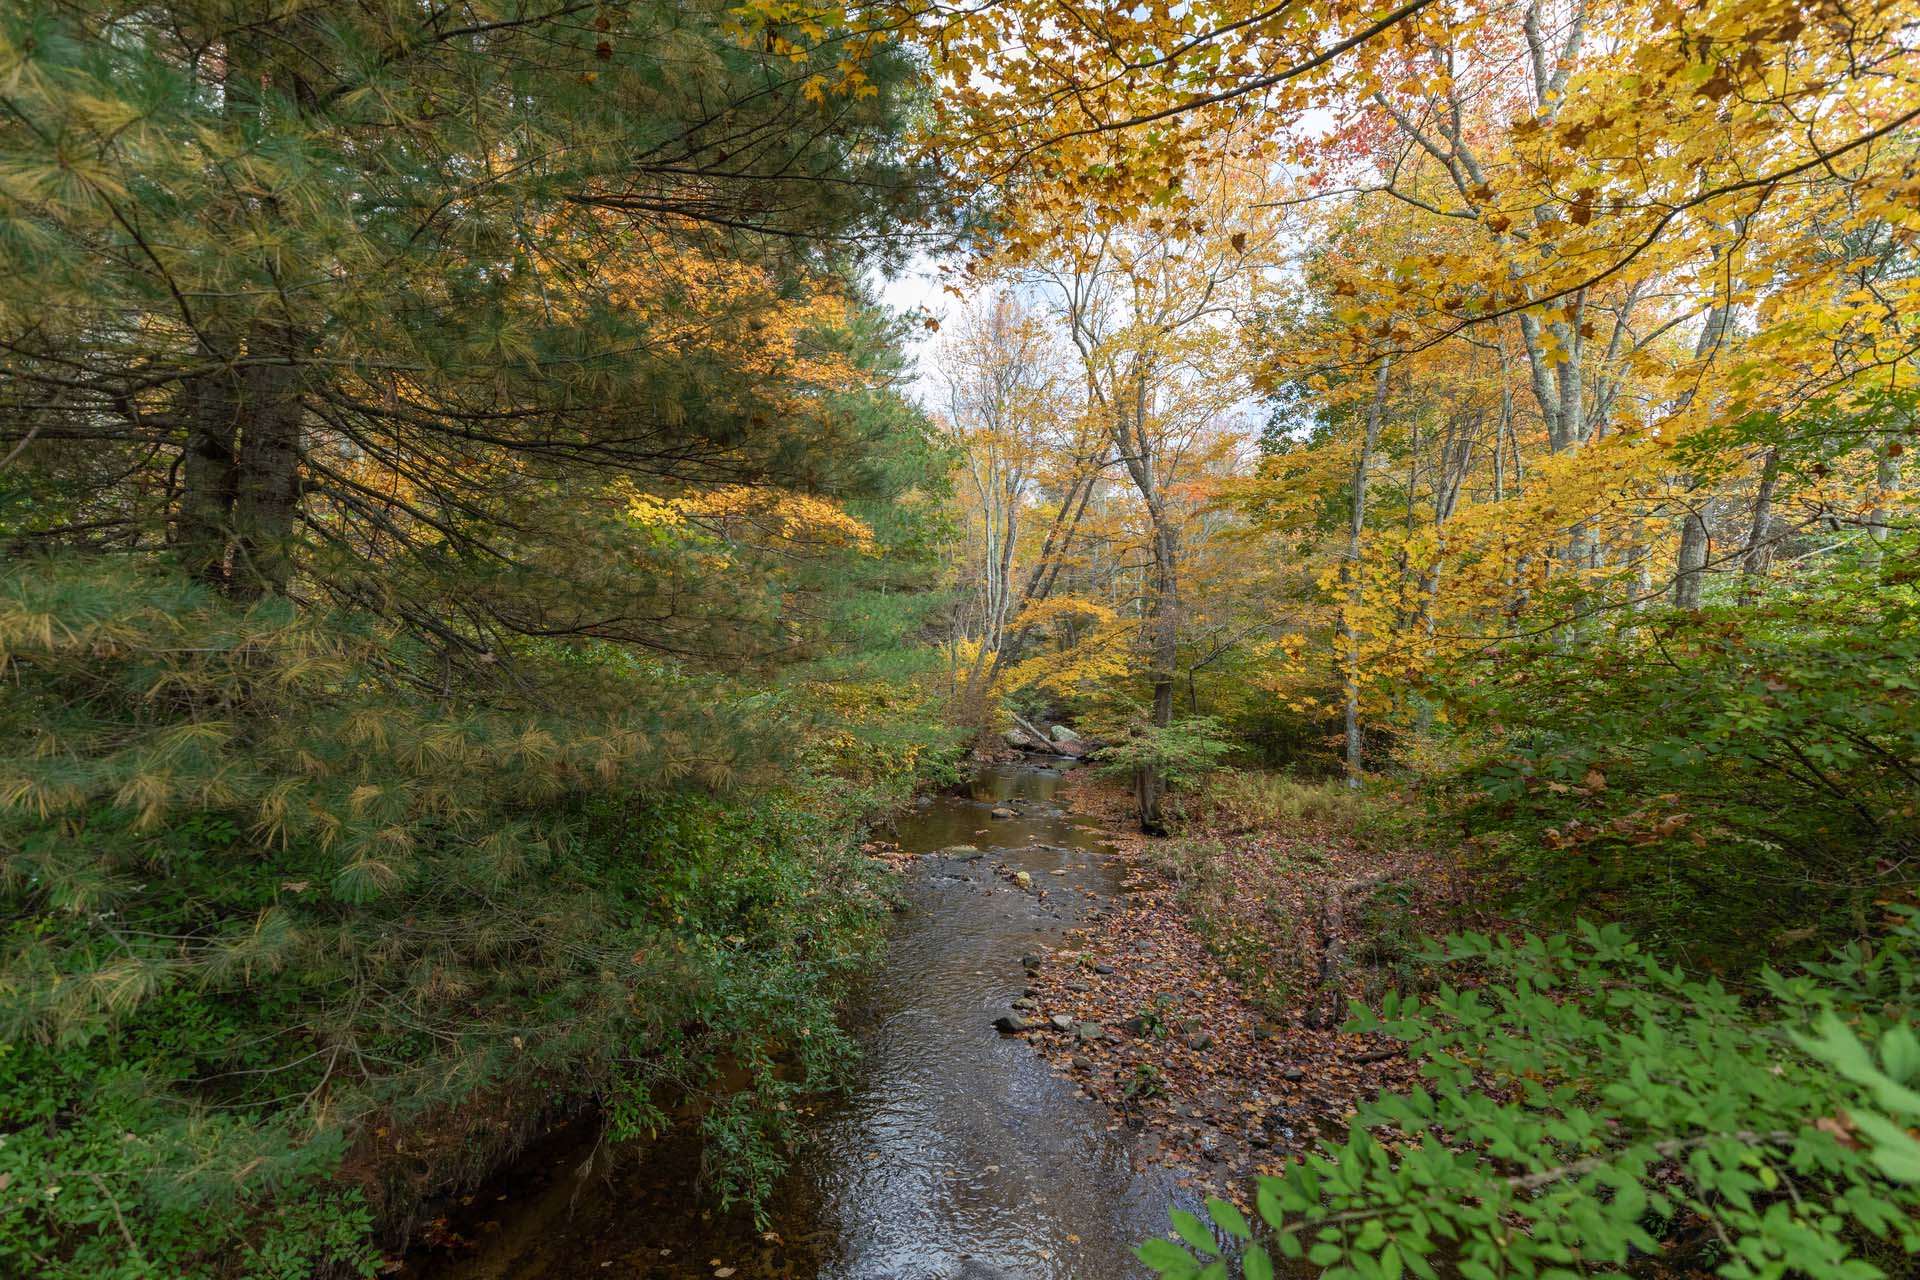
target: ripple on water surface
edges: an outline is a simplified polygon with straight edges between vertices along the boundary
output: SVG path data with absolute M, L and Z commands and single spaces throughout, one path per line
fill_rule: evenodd
M 639 1163 L 616 1163 L 610 1176 L 574 1177 L 589 1151 L 579 1140 L 555 1139 L 483 1195 L 502 1197 L 473 1255 L 425 1265 L 419 1273 L 445 1280 L 534 1280 L 585 1277 L 817 1277 L 841 1280 L 1103 1280 L 1144 1274 L 1130 1246 L 1164 1229 L 1172 1180 L 1162 1171 L 1134 1172 L 1130 1135 L 1020 1041 L 989 1029 L 1023 987 L 1022 954 L 1054 944 L 1094 903 L 1119 892 L 1119 873 L 1097 849 L 1104 833 L 1064 811 L 1055 799 L 1060 770 L 1007 765 L 978 776 L 971 796 L 941 796 L 897 823 L 901 846 L 922 853 L 975 844 L 981 854 L 923 857 L 905 873 L 906 904 L 887 952 L 849 1012 L 865 1053 L 850 1091 L 821 1109 L 763 1236 L 742 1219 L 703 1216 L 690 1190 L 699 1154 L 684 1138 L 662 1145 Z M 1027 871 L 1046 894 L 1023 891 L 996 871 Z M 997 805 L 1014 809 L 1011 819 L 989 816 Z

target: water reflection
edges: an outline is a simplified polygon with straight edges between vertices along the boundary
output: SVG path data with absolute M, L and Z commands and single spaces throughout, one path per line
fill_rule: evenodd
M 698 1155 L 684 1146 L 655 1150 L 644 1163 L 580 1182 L 578 1143 L 533 1160 L 532 1181 L 544 1189 L 487 1192 L 506 1195 L 476 1255 L 423 1273 L 464 1280 L 501 1277 L 712 1276 L 727 1266 L 738 1280 L 804 1275 L 850 1280 L 946 1280 L 1117 1277 L 1142 1274 L 1129 1246 L 1164 1227 L 1171 1182 L 1159 1171 L 1135 1174 L 1129 1135 L 1018 1039 L 999 1037 L 990 1026 L 1024 987 L 1021 955 L 1044 947 L 1118 888 L 1119 874 L 1096 853 L 1103 833 L 1060 809 L 1059 769 L 1011 766 L 983 771 L 968 797 L 938 797 L 898 822 L 901 846 L 930 854 L 906 874 L 904 911 L 887 955 L 849 1014 L 866 1054 L 848 1096 L 822 1109 L 765 1236 L 742 1220 L 702 1217 L 689 1192 Z M 1027 871 L 1031 890 L 1010 878 Z

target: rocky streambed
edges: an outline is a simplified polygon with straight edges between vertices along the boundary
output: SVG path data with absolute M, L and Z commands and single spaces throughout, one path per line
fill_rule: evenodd
M 475 1218 L 456 1247 L 416 1254 L 413 1274 L 451 1280 L 540 1280 L 544 1278 L 830 1277 L 836 1280 L 1111 1280 L 1146 1273 L 1130 1254 L 1133 1244 L 1165 1230 L 1167 1204 L 1181 1194 L 1171 1174 L 1144 1160 L 1134 1132 L 1076 1084 L 1076 1064 L 1052 1065 L 1019 1035 L 996 1031 L 994 1022 L 1084 1046 L 1111 1032 L 1065 1013 L 1040 1018 L 1031 978 L 1069 930 L 1106 910 L 1123 891 L 1121 869 L 1103 847 L 1109 832 L 1059 803 L 1062 767 L 1028 763 L 990 767 L 976 778 L 970 795 L 933 797 L 896 825 L 901 849 L 918 854 L 903 873 L 904 910 L 883 961 L 850 1012 L 865 1054 L 853 1087 L 813 1115 L 808 1139 L 763 1231 L 743 1219 L 703 1213 L 695 1194 L 698 1150 L 669 1141 L 638 1163 L 606 1162 L 592 1151 L 591 1136 L 558 1138 L 475 1196 Z

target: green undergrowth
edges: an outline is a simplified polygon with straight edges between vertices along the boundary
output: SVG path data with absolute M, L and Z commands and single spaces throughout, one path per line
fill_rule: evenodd
M 742 689 L 583 646 L 556 652 L 529 645 L 500 687 L 457 701 L 397 677 L 392 639 L 350 618 L 317 619 L 272 600 L 241 608 L 166 574 L 48 563 L 0 583 L 8 688 L 0 708 L 0 1274 L 67 1280 L 373 1275 L 424 1198 L 473 1182 L 553 1118 L 598 1106 L 618 1139 L 643 1139 L 691 1115 L 706 1136 L 707 1193 L 724 1205 L 759 1205 L 783 1161 L 796 1096 L 833 1086 L 851 1054 L 835 1006 L 877 937 L 888 899 L 883 874 L 858 849 L 863 822 L 907 798 L 917 779 L 951 772 L 954 748 L 906 677 Z
M 1737 979 L 1769 961 L 1820 954 L 1827 946 L 1876 934 L 1880 902 L 1909 900 L 1920 886 L 1912 854 L 1920 840 L 1920 571 L 1911 543 L 1896 543 L 1876 559 L 1837 564 L 1819 581 L 1785 584 L 1752 604 L 1624 617 L 1566 647 L 1546 644 L 1493 648 L 1452 675 L 1447 692 L 1456 729 L 1426 768 L 1436 811 L 1428 839 L 1466 849 L 1514 914 L 1545 930 L 1564 929 L 1575 916 L 1618 921 L 1669 956 Z
M 1337 780 L 1303 780 L 1288 774 L 1253 770 L 1227 769 L 1209 775 L 1204 784 L 1181 796 L 1181 827 L 1219 834 L 1266 830 L 1290 833 L 1303 827 L 1319 832 L 1354 836 L 1375 828 L 1381 809 L 1378 799 Z
M 1208 1201 L 1208 1220 L 1176 1210 L 1177 1242 L 1147 1241 L 1138 1256 L 1162 1277 L 1274 1277 L 1277 1258 L 1298 1259 L 1331 1280 L 1458 1275 L 1472 1280 L 1583 1275 L 1715 1275 L 1731 1280 L 1794 1276 L 1869 1280 L 1908 1275 L 1920 1240 L 1920 1148 L 1910 1130 L 1920 1118 L 1920 1044 L 1909 1021 L 1916 998 L 1915 913 L 1899 911 L 1878 946 L 1851 945 L 1796 969 L 1764 971 L 1753 999 L 1666 963 L 1615 926 L 1582 925 L 1575 935 L 1511 939 L 1465 934 L 1433 948 L 1426 958 L 1449 978 L 1425 1000 L 1389 998 L 1350 1027 L 1402 1039 L 1422 1066 L 1418 1087 L 1362 1101 L 1347 1133 L 1254 1187 L 1255 1218 L 1224 1201 Z

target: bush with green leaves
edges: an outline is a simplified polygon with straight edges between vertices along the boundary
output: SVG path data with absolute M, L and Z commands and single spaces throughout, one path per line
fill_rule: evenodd
M 376 1227 L 404 1222 L 421 1198 L 472 1181 L 554 1117 L 601 1105 L 615 1138 L 644 1138 L 682 1106 L 704 1117 L 712 1191 L 722 1203 L 763 1201 L 783 1154 L 797 1094 L 835 1084 L 851 1050 L 833 1015 L 886 915 L 885 879 L 853 839 L 868 813 L 905 799 L 917 761 L 939 762 L 936 731 L 901 693 L 886 716 L 891 776 L 846 781 L 826 769 L 862 723 L 791 683 L 753 689 L 591 648 L 516 654 L 517 699 L 494 687 L 451 698 L 394 677 L 395 639 L 364 619 L 301 611 L 278 597 L 240 605 L 160 567 L 49 558 L 0 577 L 0 649 L 9 667 L 0 723 L 0 1274 L 95 1280 L 370 1271 Z
M 1222 725 L 1212 717 L 1194 716 L 1175 721 L 1166 727 L 1156 727 L 1144 721 L 1134 721 L 1118 731 L 1101 735 L 1104 741 L 1095 758 L 1098 771 L 1105 776 L 1130 777 L 1144 769 L 1153 771 L 1170 788 L 1190 787 L 1216 768 L 1233 747 Z
M 1349 1029 L 1397 1036 L 1422 1063 L 1420 1087 L 1362 1104 L 1344 1143 L 1328 1144 L 1255 1190 L 1259 1231 L 1230 1203 L 1209 1201 L 1212 1227 L 1184 1210 L 1173 1215 L 1180 1242 L 1149 1240 L 1137 1252 L 1161 1277 L 1264 1280 L 1282 1259 L 1302 1258 L 1331 1280 L 1387 1280 L 1455 1274 L 1471 1280 L 1630 1274 L 1647 1261 L 1733 1280 L 1867 1280 L 1907 1274 L 1920 1241 L 1920 1045 L 1912 1020 L 1920 1001 L 1920 912 L 1903 909 L 1883 942 L 1852 945 L 1790 974 L 1767 971 L 1750 999 L 1666 965 L 1615 927 L 1583 926 L 1577 936 L 1515 940 L 1465 934 L 1430 956 L 1460 978 L 1423 1003 L 1388 998 L 1380 1014 L 1360 1014 Z
M 1446 694 L 1464 763 L 1434 791 L 1450 795 L 1455 827 L 1442 838 L 1474 837 L 1487 868 L 1512 886 L 1512 905 L 1550 929 L 1564 928 L 1574 914 L 1621 920 L 1645 940 L 1701 964 L 1733 972 L 1780 948 L 1815 954 L 1827 943 L 1862 931 L 1877 898 L 1897 898 L 1920 885 L 1911 853 L 1920 840 L 1920 542 L 1904 536 L 1866 553 L 1836 547 L 1819 578 L 1786 582 L 1751 604 L 1621 615 L 1570 643 L 1493 646 L 1449 674 Z

